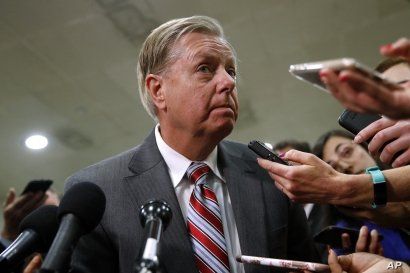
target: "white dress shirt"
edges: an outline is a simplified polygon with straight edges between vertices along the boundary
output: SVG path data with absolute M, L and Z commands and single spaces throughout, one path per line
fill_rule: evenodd
M 226 184 L 217 167 L 217 148 L 215 148 L 207 158 L 203 162 L 209 166 L 212 172 L 209 177 L 207 185 L 214 191 L 220 207 L 223 226 L 231 272 L 234 273 L 245 273 L 243 264 L 239 263 L 234 258 L 241 255 L 239 239 L 230 199 Z M 187 219 L 187 212 L 190 197 L 194 188 L 194 184 L 190 183 L 185 175 L 187 168 L 191 165 L 192 161 L 188 159 L 167 145 L 161 137 L 159 129 L 159 125 L 157 125 L 155 129 L 155 137 L 158 148 L 168 167 L 168 171 L 170 175 L 185 222 Z
M 303 205 L 305 213 L 307 218 L 309 218 L 311 212 L 314 206 L 314 204 L 312 203 L 308 203 Z

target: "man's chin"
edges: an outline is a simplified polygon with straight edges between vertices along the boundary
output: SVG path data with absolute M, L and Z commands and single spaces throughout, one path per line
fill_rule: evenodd
M 222 139 L 228 136 L 233 130 L 235 125 L 235 121 L 233 120 L 225 120 L 224 122 L 220 122 L 215 124 L 214 125 L 213 133 L 220 136 L 221 138 Z

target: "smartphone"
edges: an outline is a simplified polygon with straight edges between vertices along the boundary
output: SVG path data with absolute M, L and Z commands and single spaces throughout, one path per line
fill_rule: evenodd
M 249 148 L 258 155 L 262 158 L 265 159 L 285 165 L 290 165 L 289 163 L 282 159 L 274 152 L 270 149 L 263 143 L 262 142 L 257 140 L 252 140 L 248 145 Z
M 337 226 L 328 226 L 322 230 L 313 237 L 314 241 L 320 243 L 330 245 L 331 248 L 343 248 L 342 239 L 342 234 L 346 233 L 348 234 L 350 238 L 351 245 L 353 248 L 356 244 L 359 236 L 360 231 L 356 229 L 339 227 Z M 379 234 L 379 241 L 383 240 L 383 236 Z
M 324 84 L 321 80 L 319 74 L 320 70 L 325 68 L 329 68 L 337 72 L 342 70 L 349 69 L 359 72 L 364 75 L 371 78 L 375 81 L 384 85 L 392 89 L 400 89 L 401 87 L 396 83 L 389 80 L 378 72 L 362 64 L 356 60 L 352 58 L 343 58 L 341 59 L 337 59 L 315 62 L 298 64 L 290 65 L 289 72 L 297 78 L 303 81 L 309 82 L 318 88 L 327 92 L 329 92 Z
M 37 192 L 39 191 L 46 192 L 52 184 L 54 182 L 51 180 L 33 180 L 29 182 L 28 183 L 21 194 L 22 195 L 29 192 Z
M 338 119 L 338 122 L 341 126 L 355 135 L 357 135 L 359 132 L 372 123 L 380 119 L 383 116 L 381 116 L 377 114 L 366 114 L 358 113 L 348 110 L 344 110 Z M 371 139 L 370 138 L 367 142 L 367 143 L 371 141 Z

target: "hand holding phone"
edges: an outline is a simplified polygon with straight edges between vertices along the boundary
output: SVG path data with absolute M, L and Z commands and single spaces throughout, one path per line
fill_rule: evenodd
M 357 135 L 359 132 L 372 123 L 382 118 L 380 115 L 376 114 L 368 114 L 358 113 L 348 110 L 344 110 L 338 119 L 338 122 L 341 126 L 355 135 Z M 371 138 L 367 140 L 367 145 L 371 140 Z
M 265 159 L 278 163 L 285 165 L 290 165 L 288 162 L 282 159 L 274 152 L 270 149 L 263 143 L 257 140 L 252 140 L 248 145 L 249 148 L 262 158 Z
M 401 87 L 396 83 L 389 80 L 378 72 L 371 69 L 352 58 L 344 58 L 340 59 L 337 59 L 306 63 L 290 65 L 289 72 L 297 78 L 303 81 L 309 82 L 318 88 L 327 92 L 329 92 L 324 84 L 320 78 L 319 72 L 323 69 L 330 69 L 338 73 L 343 70 L 349 69 L 358 72 L 363 75 L 371 79 L 379 84 L 381 84 L 391 89 L 401 89 Z
M 335 226 L 328 226 L 318 233 L 313 237 L 314 241 L 320 243 L 329 245 L 332 248 L 338 248 L 340 249 L 344 247 L 342 236 L 344 234 L 348 234 L 350 238 L 351 247 L 352 246 L 356 246 L 360 234 L 360 230 Z M 379 234 L 378 239 L 379 241 L 383 240 L 383 236 Z

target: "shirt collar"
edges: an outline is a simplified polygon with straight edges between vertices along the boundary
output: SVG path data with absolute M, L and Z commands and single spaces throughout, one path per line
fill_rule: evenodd
M 166 144 L 161 135 L 159 129 L 159 124 L 157 124 L 155 128 L 155 136 L 157 145 L 159 150 L 167 165 L 174 188 L 180 183 L 192 161 L 176 151 Z M 209 155 L 205 160 L 201 161 L 207 164 L 215 175 L 220 179 L 224 181 L 218 169 L 217 165 L 218 151 L 217 146 Z

